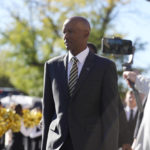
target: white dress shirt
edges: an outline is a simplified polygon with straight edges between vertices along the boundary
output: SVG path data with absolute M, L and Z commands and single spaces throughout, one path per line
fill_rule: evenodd
M 78 60 L 77 67 L 78 65 L 78 78 L 79 76 L 81 71 L 87 56 L 89 52 L 89 48 L 87 47 L 86 49 L 81 52 L 77 55 L 75 56 Z M 73 63 L 71 60 L 73 56 L 74 57 L 70 51 L 69 50 L 68 63 L 68 80 L 69 82 L 69 77 L 70 73 Z

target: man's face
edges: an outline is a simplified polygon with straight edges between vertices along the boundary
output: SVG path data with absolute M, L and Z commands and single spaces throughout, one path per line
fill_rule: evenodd
M 75 52 L 75 54 L 80 52 L 81 51 L 84 44 L 86 43 L 87 39 L 83 25 L 76 21 L 72 21 L 68 20 L 64 23 L 63 30 L 64 38 L 64 42 L 68 51 L 69 50 L 74 54 Z
M 135 97 L 133 93 L 128 93 L 126 97 L 126 103 L 130 108 L 134 108 L 136 106 L 136 102 Z

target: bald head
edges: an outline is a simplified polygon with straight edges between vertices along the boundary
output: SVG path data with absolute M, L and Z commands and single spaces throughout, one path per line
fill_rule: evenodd
M 90 25 L 88 21 L 84 18 L 79 16 L 74 16 L 76 17 L 72 17 L 66 20 L 63 26 L 64 40 L 65 44 L 67 49 L 70 50 L 73 55 L 75 55 L 79 53 L 85 49 L 86 49 L 87 45 L 87 41 L 90 33 Z
M 66 20 L 64 24 L 72 22 L 70 23 L 74 23 L 72 24 L 77 25 L 81 30 L 85 30 L 89 32 L 90 32 L 90 25 L 88 21 L 86 21 L 88 20 L 83 17 L 79 16 L 75 16 L 73 17 L 72 17 Z
M 90 31 L 90 25 L 88 21 L 86 21 L 88 20 L 83 17 L 77 16 L 73 16 L 75 17 L 71 17 L 69 20 L 76 23 L 80 24 L 86 29 Z

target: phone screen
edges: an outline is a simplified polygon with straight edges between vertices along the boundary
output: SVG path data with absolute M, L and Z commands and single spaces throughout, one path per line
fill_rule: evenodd
M 107 53 L 118 54 L 131 54 L 133 53 L 132 42 L 133 41 L 128 40 L 124 40 L 117 38 L 112 39 L 110 38 L 103 38 L 102 41 L 102 49 L 103 53 Z

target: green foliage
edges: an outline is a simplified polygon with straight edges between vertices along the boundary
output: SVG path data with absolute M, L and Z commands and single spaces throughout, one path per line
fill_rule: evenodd
M 43 80 L 43 74 L 44 62 L 54 56 L 65 52 L 65 48 L 63 43 L 62 32 L 62 27 L 64 20 L 68 17 L 76 15 L 81 15 L 87 18 L 91 24 L 92 30 L 89 41 L 94 43 L 100 51 L 102 37 L 107 35 L 107 31 L 111 28 L 111 21 L 113 18 L 112 14 L 115 9 L 117 4 L 125 0 L 105 0 L 107 1 L 99 0 L 42 0 L 44 1 L 36 0 L 38 1 L 30 0 L 24 0 L 24 6 L 28 11 L 27 15 L 21 16 L 20 13 L 24 10 L 18 10 L 18 13 L 10 12 L 11 16 L 13 20 L 11 24 L 11 28 L 7 28 L 4 32 L 0 31 L 0 42 L 2 49 L 0 53 L 3 59 L 0 59 L 0 65 L 4 71 L 1 71 L 1 77 L 5 77 L 8 78 L 13 86 L 30 95 L 38 96 L 42 96 Z

